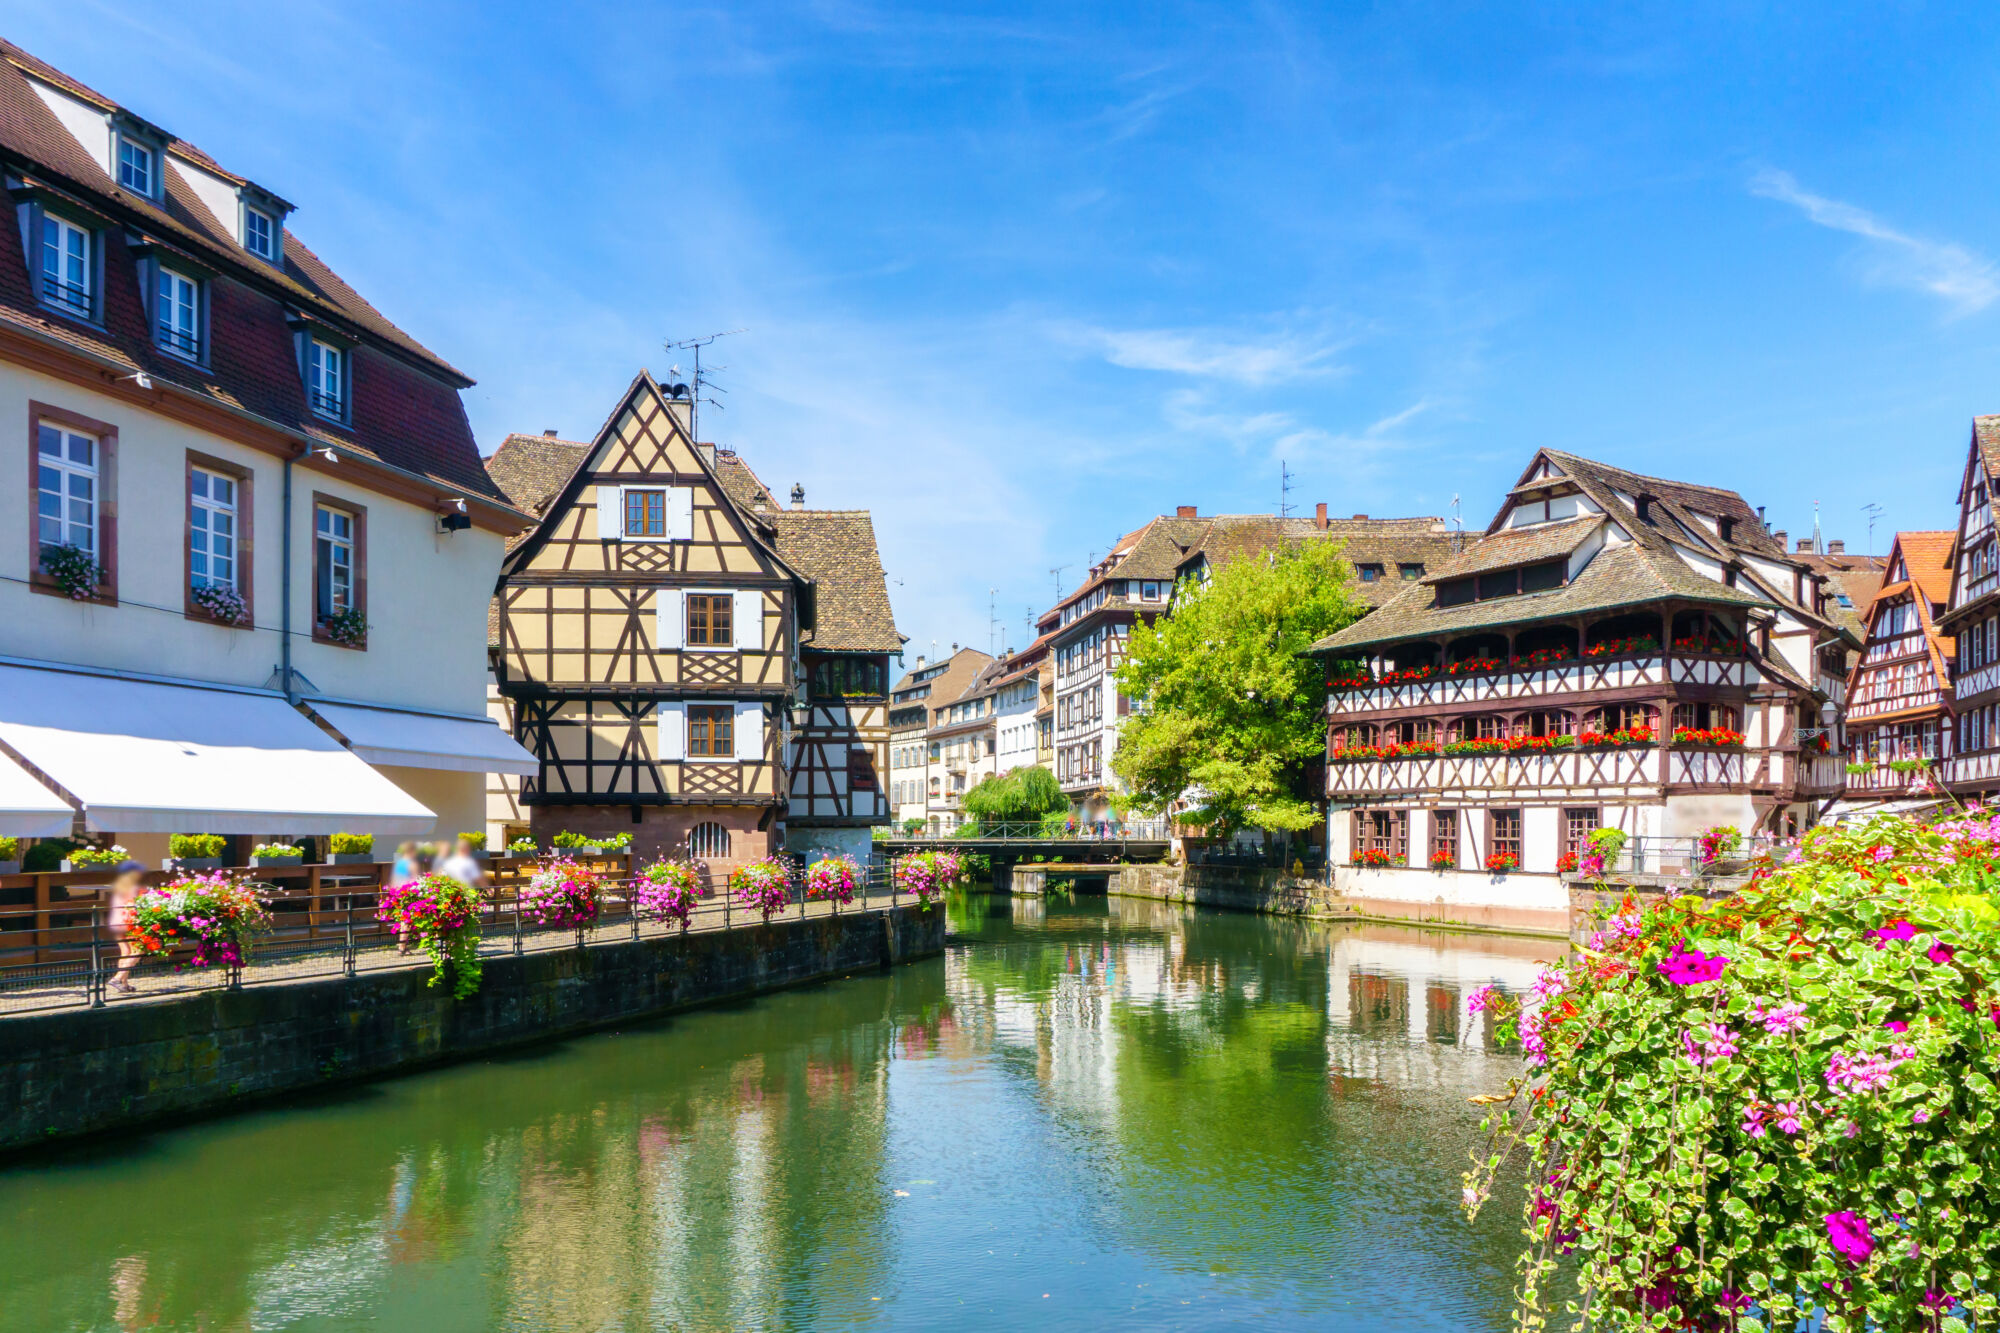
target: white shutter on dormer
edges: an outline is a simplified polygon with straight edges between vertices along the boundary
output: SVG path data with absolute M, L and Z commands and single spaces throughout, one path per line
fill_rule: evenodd
M 667 537 L 671 540 L 693 540 L 693 488 L 679 487 L 666 490 L 666 511 Z
M 763 618 L 764 614 L 764 594 L 760 589 L 734 591 L 733 598 L 734 647 L 740 650 L 762 651 L 765 646 Z
M 596 487 L 598 538 L 604 541 L 621 541 L 623 534 L 623 504 L 621 487 L 599 483 Z
M 676 651 L 685 647 L 685 633 L 684 594 L 680 588 L 661 588 L 655 593 L 656 612 L 655 651 Z
M 764 736 L 764 705 L 760 702 L 740 702 L 735 705 L 735 725 L 734 752 L 737 759 L 744 762 L 760 762 L 765 759 Z
M 681 701 L 662 701 L 656 707 L 657 729 L 657 761 L 662 762 L 674 762 L 684 760 L 686 756 L 686 703 Z

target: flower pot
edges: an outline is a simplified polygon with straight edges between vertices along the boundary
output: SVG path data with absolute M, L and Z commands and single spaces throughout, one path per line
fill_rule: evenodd
M 61 872 L 66 873 L 100 872 L 106 874 L 114 874 L 117 862 L 78 863 L 65 858 L 61 863 Z
M 351 853 L 329 853 L 325 863 L 331 865 L 358 865 L 375 863 L 375 855 L 372 850 L 367 852 Z
M 183 857 L 181 858 L 169 858 L 169 866 L 176 871 L 206 871 L 220 869 L 224 860 L 219 857 Z
M 303 862 L 303 855 L 297 856 L 252 856 L 251 865 L 256 868 L 276 868 L 301 866 Z
M 18 859 L 10 861 L 0 861 L 0 875 L 11 875 L 20 873 L 21 863 Z

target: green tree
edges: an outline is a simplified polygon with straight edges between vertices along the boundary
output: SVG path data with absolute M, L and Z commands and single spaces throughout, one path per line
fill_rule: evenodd
M 1319 821 L 1319 795 L 1307 780 L 1308 766 L 1324 752 L 1324 673 L 1320 661 L 1301 655 L 1312 643 L 1353 622 L 1368 609 L 1353 590 L 1352 571 L 1337 542 L 1321 538 L 1220 565 L 1205 586 L 1188 579 L 1177 588 L 1171 612 L 1151 624 L 1133 626 L 1125 660 L 1116 674 L 1119 688 L 1136 705 L 1120 736 L 1111 766 L 1130 790 L 1125 804 L 1143 814 L 1159 814 L 1185 794 L 1200 801 L 1200 819 L 1222 836 L 1244 827 L 1300 831 Z
M 1037 821 L 1042 815 L 1058 810 L 1067 811 L 1069 804 L 1053 774 L 1045 767 L 1029 766 L 984 778 L 964 795 L 961 803 L 964 810 L 984 825 Z

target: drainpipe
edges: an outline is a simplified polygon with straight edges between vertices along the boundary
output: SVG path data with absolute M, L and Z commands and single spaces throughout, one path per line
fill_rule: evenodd
M 283 466 L 281 539 L 282 544 L 281 611 L 281 687 L 288 702 L 295 704 L 299 701 L 293 688 L 291 615 L 292 593 L 292 557 L 293 495 L 292 482 L 293 466 L 299 454 L 287 454 Z

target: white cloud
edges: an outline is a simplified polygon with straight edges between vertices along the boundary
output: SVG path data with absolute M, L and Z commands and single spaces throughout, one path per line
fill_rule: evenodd
M 1130 369 L 1162 372 L 1200 379 L 1222 380 L 1257 387 L 1343 373 L 1334 358 L 1348 344 L 1328 336 L 1286 332 L 1262 339 L 1245 339 L 1211 329 L 1144 329 L 1122 330 L 1087 327 L 1056 330 L 1059 339 L 1092 347 L 1113 364 Z
M 1862 208 L 1805 191 L 1789 173 L 1767 169 L 1751 179 L 1751 193 L 1795 206 L 1817 225 L 1859 236 L 1873 244 L 1875 258 L 1869 276 L 1882 283 L 1925 291 L 1946 301 L 1960 314 L 1982 310 L 2000 297 L 2000 272 L 1989 258 L 1953 242 L 1926 240 L 1897 230 Z

